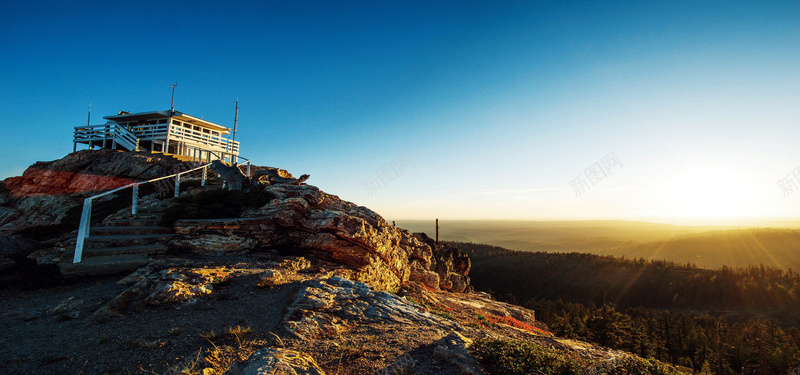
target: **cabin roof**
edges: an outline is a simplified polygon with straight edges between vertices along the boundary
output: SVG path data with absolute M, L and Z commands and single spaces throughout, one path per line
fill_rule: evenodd
M 141 112 L 140 113 L 126 114 L 107 116 L 102 117 L 105 119 L 120 123 L 121 122 L 134 122 L 152 120 L 162 119 L 170 117 L 179 121 L 190 124 L 212 129 L 218 131 L 222 134 L 226 134 L 230 133 L 231 129 L 224 126 L 220 125 L 194 117 L 178 111 L 172 111 L 167 110 L 163 111 Z

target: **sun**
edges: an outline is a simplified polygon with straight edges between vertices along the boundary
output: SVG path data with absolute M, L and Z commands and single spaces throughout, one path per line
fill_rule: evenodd
M 683 172 L 679 172 L 668 183 L 668 191 L 672 196 L 671 216 L 686 218 L 707 218 L 711 219 L 738 218 L 749 217 L 755 215 L 755 208 L 752 199 L 753 192 L 746 179 L 737 171 L 729 169 L 694 169 Z

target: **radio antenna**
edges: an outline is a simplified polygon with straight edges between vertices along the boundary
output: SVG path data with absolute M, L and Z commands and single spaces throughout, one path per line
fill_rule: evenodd
M 174 111 L 174 99 L 175 87 L 177 86 L 177 82 L 174 84 L 169 85 L 172 87 L 172 91 L 171 106 L 170 105 L 171 111 Z
M 239 108 L 238 104 L 239 102 L 237 97 L 236 102 L 235 116 L 233 134 L 232 141 L 235 141 L 236 133 L 237 135 L 238 116 L 238 112 Z

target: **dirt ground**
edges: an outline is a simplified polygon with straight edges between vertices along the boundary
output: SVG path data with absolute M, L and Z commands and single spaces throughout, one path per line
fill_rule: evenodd
M 129 287 L 116 283 L 126 275 L 89 278 L 40 284 L 20 282 L 0 289 L 0 323 L 4 329 L 0 339 L 0 374 L 154 374 L 199 373 L 205 368 L 214 368 L 205 373 L 217 373 L 228 366 L 231 358 L 240 359 L 262 346 L 282 347 L 310 354 L 327 374 L 392 374 L 399 368 L 409 368 L 418 374 L 460 374 L 462 369 L 434 356 L 434 343 L 449 333 L 434 326 L 398 324 L 355 324 L 340 335 L 304 340 L 293 337 L 280 325 L 286 308 L 302 284 L 297 279 L 272 287 L 258 287 L 259 275 L 275 263 L 276 259 L 224 256 L 211 259 L 191 259 L 194 264 L 224 268 L 231 271 L 231 280 L 215 287 L 213 293 L 199 298 L 193 303 L 175 303 L 158 306 L 142 305 L 120 316 L 93 318 L 93 314 Z M 456 323 L 461 327 L 460 334 L 472 339 L 491 336 L 499 336 L 536 341 L 548 346 L 566 348 L 563 342 L 549 336 L 544 326 L 513 326 L 476 319 L 483 316 L 472 307 L 480 304 L 474 295 L 457 294 L 435 291 L 414 284 L 398 292 L 424 310 Z M 324 270 L 301 276 L 306 279 L 326 276 Z M 227 362 L 220 364 L 220 357 L 227 356 Z M 606 355 L 599 350 L 596 355 Z

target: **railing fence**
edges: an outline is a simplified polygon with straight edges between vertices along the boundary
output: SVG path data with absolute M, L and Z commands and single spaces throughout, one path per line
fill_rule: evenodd
M 186 171 L 146 181 L 136 182 L 86 198 L 84 201 L 73 260 L 73 264 L 81 262 L 84 244 L 90 233 L 91 224 L 92 204 L 93 200 L 128 188 L 132 188 L 132 194 L 131 211 L 132 215 L 136 215 L 138 210 L 139 190 L 139 186 L 146 184 L 164 180 L 174 178 L 174 198 L 180 194 L 180 186 L 181 176 L 201 170 L 201 186 L 205 186 L 207 179 L 207 169 L 211 164 L 206 164 Z

